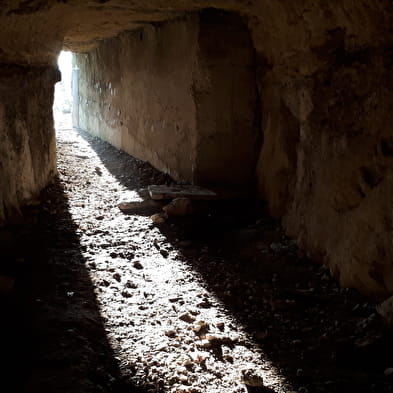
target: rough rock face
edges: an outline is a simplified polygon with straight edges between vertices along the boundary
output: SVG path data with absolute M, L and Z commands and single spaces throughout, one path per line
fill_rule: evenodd
M 272 214 L 283 219 L 283 224 L 287 232 L 298 239 L 301 246 L 316 258 L 327 264 L 343 285 L 356 287 L 366 292 L 383 296 L 393 292 L 392 241 L 393 218 L 390 203 L 392 199 L 393 140 L 390 126 L 392 119 L 392 29 L 393 5 L 390 0 L 368 1 L 280 0 L 228 1 L 176 0 L 95 2 L 70 0 L 65 3 L 53 0 L 24 2 L 15 0 L 6 0 L 0 12 L 0 62 L 20 64 L 53 64 L 61 46 L 77 51 L 88 51 L 98 46 L 100 38 L 112 37 L 124 30 L 143 27 L 143 31 L 154 32 L 156 28 L 146 23 L 175 19 L 188 12 L 195 12 L 208 7 L 214 7 L 239 14 L 249 29 L 256 56 L 256 80 L 260 98 L 260 110 L 254 113 L 261 119 L 263 142 L 256 168 L 256 178 L 260 195 L 268 201 Z M 176 47 L 190 50 L 194 56 L 179 55 L 179 62 L 198 58 L 196 46 L 185 47 L 186 34 L 177 36 Z M 202 167 L 211 157 L 198 161 L 198 142 L 192 138 L 184 148 L 188 155 L 196 154 L 191 161 Z M 2 188 L 3 198 L 13 201 L 14 189 L 24 189 L 20 176 L 13 187 Z M 154 58 L 142 57 L 145 68 L 157 64 L 168 55 L 157 51 Z M 203 114 L 206 108 L 193 105 L 188 94 L 183 105 L 189 105 L 189 111 Z M 14 102 L 27 101 L 25 90 L 16 86 Z M 29 175 L 30 188 L 40 189 L 48 176 L 33 180 Z M 43 115 L 41 133 L 52 128 L 52 120 Z M 203 50 L 205 41 L 193 29 L 192 38 L 198 41 L 198 48 Z M 192 172 L 184 166 L 184 157 L 180 154 L 178 168 L 184 168 L 185 179 Z M 15 134 L 14 126 L 2 131 L 8 141 Z M 14 178 L 2 162 L 3 179 Z M 51 110 L 49 102 L 42 101 L 40 113 Z M 25 162 L 23 149 L 12 161 Z M 48 135 L 46 156 L 50 156 L 51 139 Z M 166 42 L 153 34 L 156 44 Z M 188 121 L 191 127 L 199 127 L 199 119 L 195 123 Z M 157 106 L 166 98 L 161 93 Z M 162 110 L 161 126 L 167 112 Z M 162 46 L 163 52 L 170 51 L 168 47 Z M 42 82 L 38 90 L 45 90 Z M 165 166 L 165 158 L 160 165 Z
M 0 223 L 18 211 L 19 207 L 36 196 L 48 182 L 56 171 L 56 157 L 52 115 L 53 87 L 59 76 L 57 71 L 51 67 L 29 67 L 1 65 L 0 70 Z
M 393 211 L 391 207 L 392 200 L 393 138 L 386 125 L 392 123 L 393 119 L 391 90 L 393 86 L 390 61 L 384 53 L 369 49 L 347 52 L 339 49 L 333 65 L 317 74 L 312 84 L 305 92 L 313 107 L 306 120 L 300 123 L 296 162 L 296 172 L 293 193 L 288 193 L 292 199 L 284 216 L 284 224 L 290 234 L 297 236 L 302 247 L 310 251 L 312 255 L 328 263 L 333 273 L 340 281 L 343 286 L 354 286 L 370 291 L 386 290 L 393 292 L 392 262 L 393 258 Z
M 137 157 L 150 162 L 160 169 L 179 179 L 190 179 L 195 165 L 196 137 L 196 111 L 191 90 L 194 66 L 196 59 L 197 24 L 195 18 L 191 17 L 183 21 L 174 22 L 161 27 L 149 26 L 137 32 L 125 34 L 116 39 L 105 41 L 95 50 L 87 54 L 76 54 L 76 65 L 80 68 L 79 95 L 80 102 L 79 113 L 79 126 Z
M 392 236 L 393 213 L 389 205 L 392 198 L 392 134 L 386 126 L 392 122 L 392 103 L 391 89 L 393 84 L 389 51 L 369 47 L 353 50 L 345 49 L 345 34 L 341 31 L 329 32 L 330 39 L 323 48 L 315 49 L 324 64 L 312 77 L 296 78 L 283 84 L 266 83 L 263 95 L 264 143 L 258 164 L 258 179 L 261 192 L 269 202 L 273 215 L 283 218 L 283 224 L 289 234 L 297 238 L 301 247 L 309 251 L 313 257 L 328 264 L 343 286 L 353 286 L 371 293 L 393 292 L 393 283 L 391 265 L 393 245 Z M 266 80 L 274 77 L 270 70 L 265 76 Z
M 80 70 L 79 97 L 79 126 L 137 157 L 150 162 L 159 169 L 169 173 L 178 180 L 219 186 L 248 185 L 253 178 L 259 145 L 259 125 L 256 121 L 257 92 L 255 78 L 254 52 L 249 34 L 244 24 L 237 15 L 213 10 L 206 10 L 200 14 L 156 26 L 150 26 L 136 32 L 124 34 L 117 38 L 106 41 L 90 53 L 76 55 L 76 64 Z

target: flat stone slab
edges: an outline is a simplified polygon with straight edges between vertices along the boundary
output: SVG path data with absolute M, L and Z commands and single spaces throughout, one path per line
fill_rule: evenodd
M 194 200 L 206 200 L 215 199 L 219 196 L 214 192 L 199 186 L 189 185 L 177 185 L 173 186 L 159 185 L 149 185 L 148 188 L 150 196 L 153 200 L 171 199 L 182 198 L 188 198 Z
M 146 189 L 142 189 L 137 191 L 126 191 L 121 195 L 117 204 L 118 208 L 123 211 L 129 213 L 135 212 L 136 213 L 144 209 L 149 208 L 160 208 L 160 203 L 156 202 L 151 199 L 147 190 Z

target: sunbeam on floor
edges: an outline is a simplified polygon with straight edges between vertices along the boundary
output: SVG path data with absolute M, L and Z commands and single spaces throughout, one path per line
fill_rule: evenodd
M 152 223 L 148 216 L 123 214 L 117 207 L 117 199 L 127 188 L 110 173 L 86 140 L 73 130 L 60 128 L 58 132 L 59 169 L 73 220 L 77 226 L 84 257 L 95 292 L 108 338 L 120 362 L 121 371 L 133 380 L 134 384 L 148 387 L 149 391 L 184 392 L 239 392 L 251 390 L 284 392 L 285 380 L 264 356 L 261 350 L 221 301 L 207 289 L 202 277 L 187 264 L 182 255 Z M 79 161 L 80 165 L 70 165 L 69 159 Z M 76 192 L 75 181 L 83 186 Z M 74 295 L 70 289 L 70 297 Z

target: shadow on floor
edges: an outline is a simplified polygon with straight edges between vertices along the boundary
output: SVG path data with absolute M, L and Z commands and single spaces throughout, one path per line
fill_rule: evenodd
M 131 190 L 139 191 L 138 189 L 146 187 L 151 184 L 170 184 L 174 181 L 170 176 L 159 172 L 148 163 L 134 158 L 130 159 L 130 155 L 121 150 L 119 150 L 100 139 L 89 134 L 81 129 L 78 129 L 78 134 L 89 143 L 91 147 L 99 157 L 101 161 L 109 172 L 117 179 L 119 183 Z
M 82 255 L 78 235 L 78 227 L 73 221 L 68 210 L 68 202 L 60 183 L 57 179 L 41 196 L 42 202 L 39 207 L 30 207 L 24 212 L 25 218 L 23 223 L 5 228 L 0 231 L 0 244 L 2 251 L 0 262 L 0 276 L 15 278 L 15 284 L 12 293 L 0 293 L 1 320 L 0 331 L 2 365 L 0 369 L 2 391 L 24 393 L 51 393 L 144 392 L 143 387 L 137 387 L 122 377 L 119 370 L 119 362 L 114 351 L 115 343 L 109 343 L 86 265 Z
M 248 199 L 215 202 L 200 210 L 195 216 L 169 221 L 158 226 L 161 231 L 183 256 L 184 261 L 201 274 L 210 290 L 214 292 L 254 338 L 268 358 L 272 360 L 296 391 L 301 392 L 352 393 L 393 392 L 391 379 L 384 377 L 384 369 L 392 367 L 391 352 L 393 342 L 391 334 L 385 331 L 373 305 L 354 290 L 340 289 L 326 269 L 307 260 L 297 249 L 296 245 L 282 234 L 279 225 L 269 217 L 260 202 Z M 171 179 L 155 171 L 150 166 L 135 159 L 100 140 L 80 131 L 80 133 L 96 152 L 109 171 L 124 185 L 132 189 L 153 184 L 167 183 Z

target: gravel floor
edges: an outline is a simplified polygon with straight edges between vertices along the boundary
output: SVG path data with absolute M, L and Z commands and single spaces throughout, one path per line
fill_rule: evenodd
M 0 294 L 4 322 L 1 329 L 3 357 L 9 360 L 2 369 L 4 386 L 9 383 L 11 387 L 1 391 L 66 393 L 113 392 L 229 393 L 240 392 L 324 392 L 329 393 L 392 392 L 392 335 L 384 329 L 373 305 L 355 291 L 339 288 L 326 269 L 309 261 L 281 231 L 279 225 L 267 216 L 261 203 L 250 198 L 196 203 L 194 215 L 154 224 L 149 216 L 159 211 L 160 206 L 129 214 L 119 211 L 117 201 L 125 190 L 140 190 L 148 185 L 169 183 L 170 179 L 149 166 L 84 133 L 70 129 L 68 121 L 58 122 L 58 178 L 43 194 L 37 204 L 26 209 L 23 221 L 0 231 L 0 240 L 3 250 L 0 276 L 15 279 L 13 291 Z

